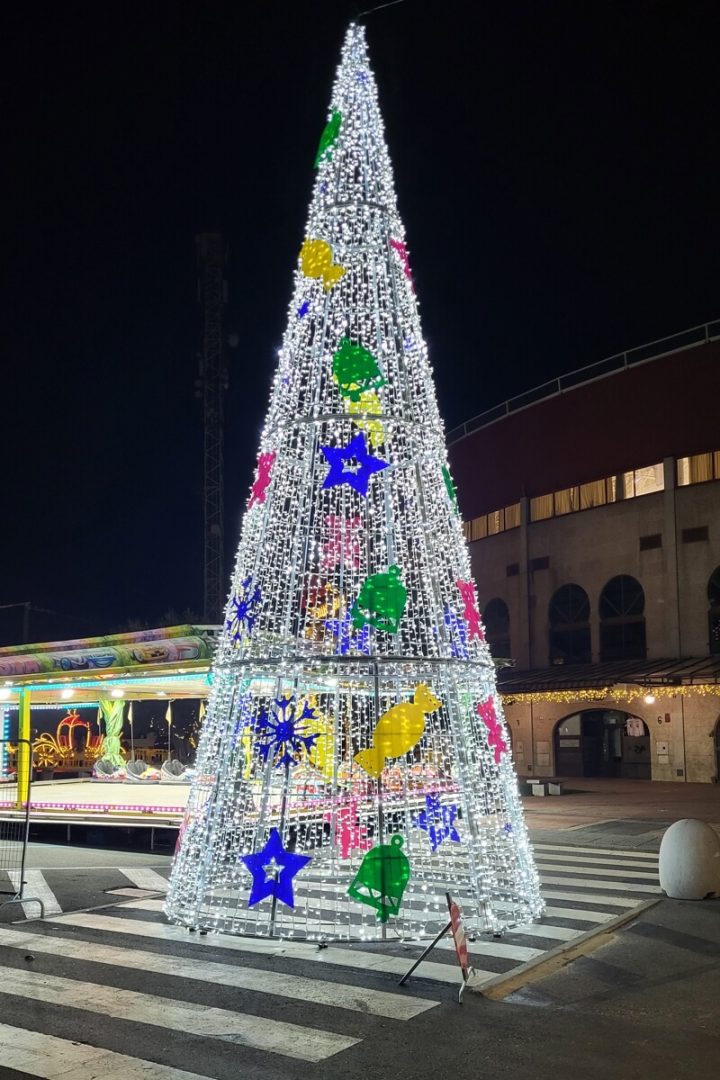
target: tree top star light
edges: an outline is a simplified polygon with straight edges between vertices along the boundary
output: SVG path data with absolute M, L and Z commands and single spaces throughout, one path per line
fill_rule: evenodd
M 319 145 L 308 148 L 307 172 L 315 165 L 314 187 L 258 457 L 256 475 L 249 494 L 194 778 L 167 901 L 167 915 L 185 925 L 243 934 L 353 940 L 433 937 L 447 921 L 446 891 L 459 900 L 469 930 L 492 931 L 539 916 L 542 906 L 491 658 L 484 638 L 419 315 L 405 232 L 398 213 L 391 167 L 362 26 L 350 25 Z

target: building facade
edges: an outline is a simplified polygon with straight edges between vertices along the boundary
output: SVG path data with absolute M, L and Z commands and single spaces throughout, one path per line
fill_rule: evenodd
M 488 639 L 496 659 L 511 657 L 515 664 L 501 673 L 501 685 L 520 775 L 615 776 L 681 781 L 717 781 L 720 763 L 720 427 L 716 418 L 720 374 L 720 323 L 706 325 L 575 372 L 471 421 L 450 435 L 450 450 Z

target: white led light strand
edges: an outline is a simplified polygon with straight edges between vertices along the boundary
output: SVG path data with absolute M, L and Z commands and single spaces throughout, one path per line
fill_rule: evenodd
M 409 263 L 363 29 L 352 24 L 346 36 L 318 161 L 306 233 L 259 453 L 257 472 L 244 517 L 223 636 L 215 656 L 212 691 L 198 749 L 197 767 L 166 902 L 169 916 L 182 924 L 237 933 L 317 939 L 416 939 L 436 934 L 447 921 L 446 890 L 459 901 L 469 930 L 492 931 L 539 916 L 542 905 L 490 654 L 484 640 Z

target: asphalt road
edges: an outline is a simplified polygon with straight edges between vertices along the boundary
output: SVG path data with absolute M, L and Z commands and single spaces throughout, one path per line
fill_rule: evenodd
M 47 872 L 67 914 L 0 928 L 0 1080 L 41 1076 L 49 1080 L 239 1080 L 435 1080 L 439 1077 L 480 1080 L 529 1075 L 535 1080 L 694 1080 L 702 1074 L 715 1075 L 720 1054 L 720 899 L 687 904 L 662 898 L 610 934 L 566 966 L 547 964 L 544 976 L 497 1001 L 469 992 L 459 1006 L 455 983 L 419 977 L 400 990 L 395 972 L 375 970 L 359 956 L 354 967 L 320 954 L 303 959 L 284 952 L 253 951 L 228 938 L 192 935 L 166 926 L 153 885 L 168 875 L 171 855 L 123 849 L 33 843 L 27 870 Z M 546 828 L 552 806 L 541 805 L 529 817 L 541 858 L 554 859 L 552 844 L 568 844 L 568 872 L 612 875 L 618 847 L 636 867 L 657 848 L 663 829 L 662 806 L 647 806 L 635 819 L 628 804 L 610 821 L 603 805 L 593 820 Z M 706 817 L 717 816 L 712 802 Z M 585 859 L 594 869 L 577 867 Z

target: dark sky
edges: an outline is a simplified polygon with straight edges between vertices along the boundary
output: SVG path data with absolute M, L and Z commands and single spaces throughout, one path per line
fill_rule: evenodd
M 34 622 L 30 637 L 108 631 L 133 618 L 157 622 L 164 612 L 202 608 L 202 430 L 194 389 L 199 341 L 194 234 L 219 227 L 230 243 L 228 329 L 238 334 L 227 401 L 226 510 L 228 555 L 234 550 L 311 191 L 313 161 L 346 23 L 358 8 L 341 0 L 329 2 L 148 2 L 24 6 L 6 33 L 5 92 L 10 128 L 5 145 L 4 247 L 6 262 L 2 409 L 4 498 L 0 542 L 0 604 L 26 601 L 63 614 L 53 625 Z M 407 1 L 367 18 L 368 35 L 441 407 L 449 427 L 507 397 L 615 352 L 720 316 L 718 289 L 718 149 L 717 4 L 652 0 L 473 3 L 469 0 Z M 18 641 L 18 616 L 0 631 Z

